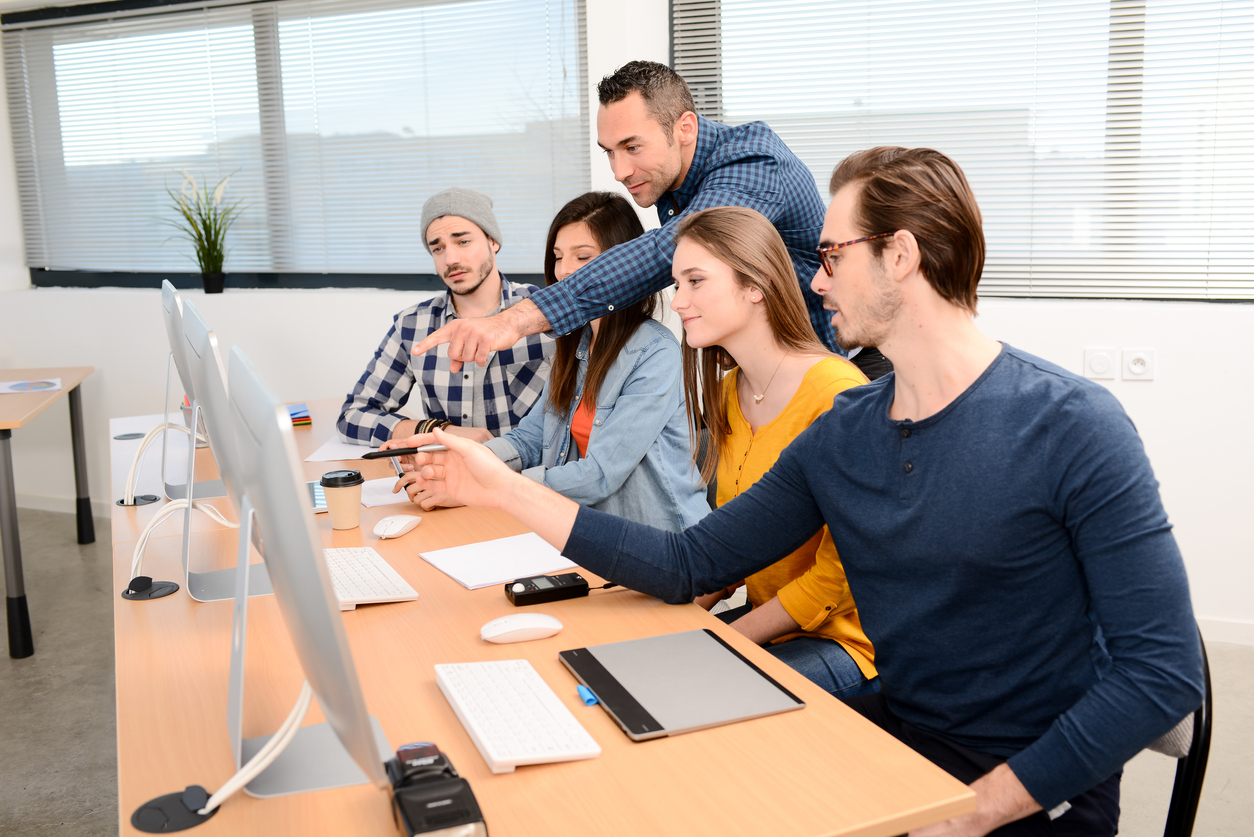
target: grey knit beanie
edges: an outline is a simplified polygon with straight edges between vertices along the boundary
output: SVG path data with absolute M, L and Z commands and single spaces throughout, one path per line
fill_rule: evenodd
M 424 203 L 421 220 L 421 226 L 424 246 L 430 251 L 426 234 L 428 228 L 432 222 L 441 217 L 450 215 L 466 218 L 479 226 L 483 232 L 499 245 L 503 244 L 497 220 L 492 210 L 493 202 L 491 198 L 477 191 L 457 187 L 453 187 L 434 194 Z

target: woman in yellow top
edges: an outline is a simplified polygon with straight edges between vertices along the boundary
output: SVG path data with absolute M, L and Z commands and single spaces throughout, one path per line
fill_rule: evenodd
M 672 271 L 677 287 L 672 305 L 684 327 L 683 357 L 687 408 L 693 434 L 708 426 L 713 456 L 707 457 L 702 477 L 717 476 L 717 500 L 720 507 L 746 490 L 773 466 L 782 450 L 832 404 L 837 393 L 868 380 L 853 364 L 831 353 L 816 339 L 788 252 L 777 231 L 763 215 L 744 207 L 721 207 L 695 213 L 679 223 Z M 872 645 L 865 636 L 833 540 L 825 527 L 793 553 L 744 580 L 751 609 L 731 625 L 837 697 L 849 697 L 879 690 Z M 707 610 L 735 588 L 697 599 Z

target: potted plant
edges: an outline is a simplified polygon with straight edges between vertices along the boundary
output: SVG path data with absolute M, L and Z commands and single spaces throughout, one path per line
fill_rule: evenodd
M 223 197 L 231 175 L 218 182 L 211 196 L 207 187 L 199 189 L 195 179 L 187 170 L 182 170 L 185 178 L 179 193 L 166 190 L 181 218 L 166 222 L 180 231 L 184 237 L 191 241 L 195 250 L 195 259 L 200 269 L 205 293 L 222 293 L 224 286 L 223 266 L 225 255 L 225 235 L 237 219 L 240 211 L 240 200 L 224 203 Z

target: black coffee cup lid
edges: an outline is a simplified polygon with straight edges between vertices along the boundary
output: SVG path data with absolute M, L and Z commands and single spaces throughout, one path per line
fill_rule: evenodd
M 350 487 L 363 484 L 365 481 L 359 470 L 337 470 L 335 471 L 327 472 L 321 477 L 320 484 L 325 488 L 329 488 Z

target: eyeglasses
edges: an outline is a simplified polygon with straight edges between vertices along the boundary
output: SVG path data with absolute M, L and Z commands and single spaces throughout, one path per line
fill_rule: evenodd
M 833 277 L 833 268 L 831 260 L 831 256 L 836 250 L 859 243 L 870 241 L 895 235 L 895 232 L 888 232 L 826 246 L 821 246 L 817 248 L 821 263 L 828 277 Z

